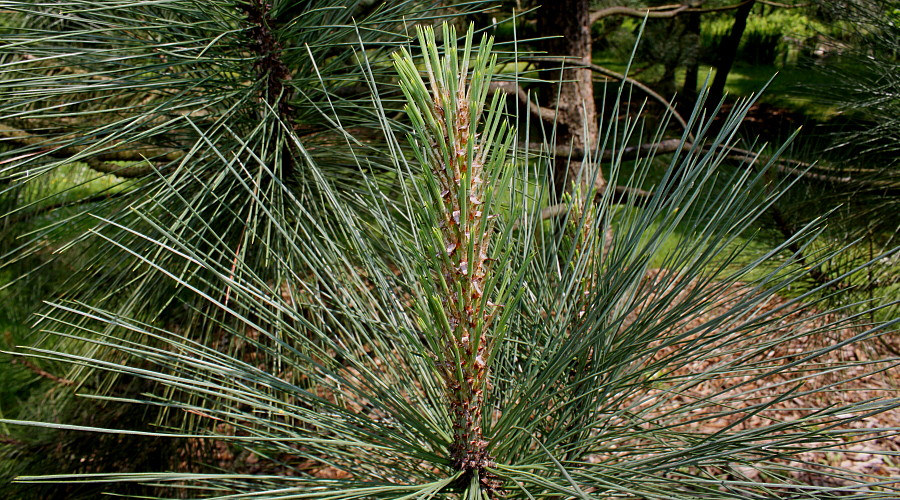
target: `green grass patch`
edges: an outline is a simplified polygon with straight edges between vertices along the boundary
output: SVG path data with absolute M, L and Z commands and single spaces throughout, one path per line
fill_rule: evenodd
M 787 66 L 783 67 L 751 65 L 738 63 L 729 73 L 725 89 L 731 97 L 745 97 L 762 92 L 760 101 L 801 113 L 818 121 L 826 121 L 838 114 L 841 110 L 821 97 L 822 90 L 816 89 L 815 85 L 822 80 L 822 71 L 814 67 Z M 627 63 L 613 59 L 609 53 L 597 53 L 593 59 L 596 64 L 620 73 L 625 73 L 628 68 Z M 634 70 L 641 67 L 638 62 L 632 66 L 632 76 L 643 83 L 652 85 L 661 75 L 662 66 L 650 67 L 634 75 Z M 710 84 L 715 74 L 715 68 L 708 65 L 701 65 L 699 69 L 699 79 L 701 86 L 708 75 Z M 680 67 L 675 74 L 676 88 L 683 88 L 686 69 Z

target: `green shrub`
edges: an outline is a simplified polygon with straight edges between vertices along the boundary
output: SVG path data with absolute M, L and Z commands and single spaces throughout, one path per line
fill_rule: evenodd
M 827 27 L 804 12 L 800 9 L 776 9 L 761 15 L 758 8 L 747 20 L 747 26 L 738 49 L 737 60 L 750 64 L 782 67 L 791 64 L 797 63 L 800 56 L 809 50 L 809 45 L 817 40 L 817 36 L 827 31 Z M 701 28 L 702 44 L 710 58 L 714 58 L 721 43 L 728 36 L 733 20 L 729 15 L 704 16 Z M 715 64 L 715 60 L 709 59 L 710 64 Z

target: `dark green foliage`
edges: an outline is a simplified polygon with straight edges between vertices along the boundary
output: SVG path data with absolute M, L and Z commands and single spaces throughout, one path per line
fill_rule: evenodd
M 403 183 L 387 151 L 370 143 L 383 118 L 370 98 L 370 83 L 383 82 L 384 107 L 392 106 L 388 54 L 407 40 L 406 25 L 443 14 L 428 2 L 293 2 L 163 0 L 159 1 L 0 1 L 3 23 L 0 29 L 0 253 L 4 306 L 15 312 L 15 323 L 31 323 L 30 314 L 44 309 L 43 300 L 67 300 L 102 306 L 123 315 L 179 329 L 192 339 L 245 357 L 253 352 L 223 338 L 219 324 L 223 313 L 198 296 L 214 296 L 249 314 L 207 270 L 185 262 L 147 264 L 143 258 L 158 251 L 154 244 L 171 236 L 231 273 L 250 272 L 269 283 L 282 283 L 285 275 L 310 273 L 309 261 L 288 251 L 294 238 L 270 223 L 273 214 L 290 226 L 322 209 L 319 174 L 339 184 L 338 195 L 352 206 L 369 187 L 361 171 L 392 172 L 376 180 L 396 187 Z M 115 374 L 98 374 L 81 366 L 34 360 L 35 367 L 80 384 L 83 391 L 130 397 Z M 92 437 L 83 434 L 51 454 L 5 462 L 19 473 L 33 473 L 49 467 L 91 448 Z M 41 389 L 32 386 L 35 401 L 44 401 L 44 411 L 26 418 L 80 422 L 92 412 L 74 407 L 71 398 L 43 398 Z M 124 356 L 98 344 L 85 348 L 62 337 L 17 335 L 16 342 L 121 360 Z M 139 409 L 142 420 L 178 425 L 192 416 Z M 52 447 L 56 437 L 45 434 L 27 437 L 27 448 Z M 14 445 L 5 449 L 19 458 L 26 452 Z M 70 317 L 73 328 L 87 320 L 77 314 Z M 181 284 L 168 280 L 173 274 L 185 279 Z M 475 6 L 460 5 L 458 12 L 464 13 Z

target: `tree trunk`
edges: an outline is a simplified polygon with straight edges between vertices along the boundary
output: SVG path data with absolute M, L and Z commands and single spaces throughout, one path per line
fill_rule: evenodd
M 681 92 L 681 109 L 692 109 L 697 100 L 697 93 L 701 44 L 701 13 L 691 13 L 685 14 L 685 28 L 686 36 L 691 39 L 691 46 L 688 50 L 686 61 L 686 67 L 685 78 Z M 697 8 L 702 7 L 702 0 L 688 4 L 692 7 Z
M 573 59 L 565 67 L 582 65 L 586 67 L 563 70 L 561 75 L 554 75 L 548 79 L 559 78 L 560 83 L 551 87 L 542 104 L 559 110 L 556 125 L 556 142 L 558 146 L 566 146 L 590 151 L 596 146 L 598 124 L 591 72 L 587 67 L 591 62 L 590 0 L 562 0 L 541 10 L 538 20 L 540 33 L 551 38 L 545 39 L 544 48 L 550 56 L 565 56 Z M 600 168 L 582 163 L 583 158 L 574 158 L 566 165 L 563 161 L 557 160 L 554 176 L 556 195 L 561 196 L 575 181 L 602 191 L 606 183 Z
M 728 75 L 733 66 L 737 53 L 740 41 L 746 28 L 747 19 L 751 11 L 755 4 L 755 0 L 747 2 L 736 9 L 735 16 L 735 20 L 730 33 L 725 39 L 720 49 L 720 53 L 722 57 L 717 65 L 716 73 L 712 84 L 710 90 L 707 102 L 707 106 L 716 106 L 724 94 L 724 89 Z

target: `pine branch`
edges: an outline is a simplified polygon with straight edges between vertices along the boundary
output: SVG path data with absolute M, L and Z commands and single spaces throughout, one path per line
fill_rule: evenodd
M 510 95 L 514 95 L 523 104 L 527 105 L 529 112 L 536 117 L 543 121 L 551 123 L 556 120 L 557 113 L 555 109 L 540 106 L 530 98 L 528 93 L 519 85 L 514 82 L 509 81 L 495 82 L 491 83 L 490 88 L 491 92 L 500 91 Z
M 655 195 L 653 192 L 648 191 L 637 188 L 617 185 L 612 190 L 611 195 L 610 204 L 627 204 L 640 207 L 645 206 L 650 202 Z M 540 217 L 543 220 L 559 217 L 567 214 L 571 203 L 557 203 L 559 204 L 548 206 L 541 210 Z M 609 192 L 607 188 L 596 192 L 595 200 L 599 201 Z
M 71 386 L 75 384 L 74 381 L 61 377 L 57 376 L 46 371 L 35 365 L 29 361 L 24 359 L 13 359 L 10 364 L 19 364 L 43 378 L 51 380 L 61 385 Z
M 610 161 L 617 157 L 626 160 L 635 159 L 643 155 L 672 153 L 682 150 L 689 150 L 695 146 L 690 142 L 682 143 L 680 139 L 667 139 L 656 143 L 647 143 L 636 146 L 631 146 L 620 149 L 609 149 L 597 152 L 587 152 L 581 148 L 571 148 L 567 146 L 556 146 L 551 153 L 556 157 L 563 158 L 582 159 L 589 155 L 595 161 Z M 781 174 L 801 177 L 805 180 L 819 183 L 832 184 L 843 184 L 866 187 L 874 189 L 883 189 L 885 194 L 892 195 L 898 194 L 899 190 L 891 182 L 881 182 L 856 179 L 850 176 L 837 176 L 832 174 L 811 172 L 810 169 L 816 168 L 815 164 L 784 158 L 778 158 L 772 167 Z M 750 164 L 768 158 L 762 154 L 747 150 L 736 148 L 727 148 L 729 153 L 725 159 L 734 163 Z M 534 150 L 538 150 L 543 146 L 538 143 L 532 143 L 529 147 Z M 703 151 L 709 151 L 709 147 L 704 147 Z M 720 150 L 726 146 L 719 146 Z
M 0 435 L 0 443 L 5 444 L 22 447 L 23 447 L 27 444 L 7 435 Z
M 589 153 L 580 148 L 572 148 L 565 146 L 558 146 L 551 151 L 556 157 L 576 161 L 588 156 L 595 162 L 623 161 L 660 154 L 668 154 L 692 149 L 694 145 L 689 142 L 683 142 L 679 139 L 668 139 L 654 143 L 649 143 L 617 149 L 608 149 L 595 153 Z M 805 180 L 823 183 L 853 183 L 858 185 L 866 182 L 847 177 L 841 177 L 825 174 L 814 173 L 809 171 L 815 165 L 795 160 L 778 158 L 773 165 L 774 170 L 785 175 L 799 176 Z M 632 204 L 636 206 L 644 206 L 653 198 L 654 192 L 621 186 L 615 186 L 609 200 L 611 204 Z M 727 149 L 728 153 L 724 160 L 747 166 L 755 165 L 761 159 L 766 159 L 763 155 L 747 150 L 720 145 L 717 149 Z M 561 203 L 544 208 L 541 212 L 541 219 L 553 218 L 567 214 L 569 203 Z M 821 284 L 831 281 L 821 273 L 813 278 Z M 793 234 L 785 224 L 780 224 L 779 229 L 788 237 Z M 605 188 L 597 191 L 595 200 L 598 201 L 607 195 Z M 532 142 L 528 147 L 533 150 L 540 150 L 544 145 Z M 703 147 L 701 151 L 708 152 L 711 148 Z
M 593 72 L 621 81 L 627 82 L 641 90 L 656 101 L 663 105 L 672 116 L 684 129 L 688 128 L 686 121 L 669 101 L 646 85 L 637 80 L 596 64 L 592 63 L 586 66 Z M 530 100 L 526 91 L 513 82 L 494 82 L 491 90 L 497 89 L 509 94 L 515 94 L 521 102 L 527 104 L 531 113 L 542 120 L 551 123 L 556 119 L 556 113 L 553 109 L 540 106 Z M 580 63 L 565 57 L 536 57 L 529 59 L 536 62 L 572 62 L 572 68 L 581 67 Z
M 251 27 L 248 32 L 251 41 L 250 48 L 256 55 L 255 68 L 259 78 L 266 82 L 261 98 L 272 108 L 276 110 L 280 120 L 288 125 L 293 123 L 294 108 L 290 103 L 294 93 L 292 88 L 286 83 L 293 79 L 292 73 L 283 60 L 283 47 L 272 28 L 277 22 L 271 17 L 272 4 L 262 0 L 251 0 L 240 6 L 247 15 L 247 20 Z M 293 174 L 295 166 L 293 159 L 296 155 L 292 141 L 285 141 L 282 155 L 283 169 L 281 173 L 282 178 L 288 178 Z
M 672 18 L 685 13 L 707 13 L 720 12 L 737 9 L 744 5 L 750 3 L 755 0 L 745 0 L 738 3 L 719 7 L 703 8 L 692 8 L 682 4 L 672 4 L 663 6 L 644 8 L 634 8 L 623 6 L 616 6 L 610 7 L 594 12 L 590 15 L 590 23 L 593 24 L 603 18 L 618 15 L 639 18 Z
M 658 102 L 663 105 L 676 121 L 681 125 L 684 130 L 688 130 L 688 126 L 686 121 L 676 109 L 664 97 L 653 90 L 648 86 L 635 79 L 592 63 L 589 67 L 592 71 L 614 78 L 618 80 L 627 82 L 643 91 L 648 95 Z M 688 138 L 693 140 L 693 135 L 688 131 Z
M 767 0 L 757 0 L 758 3 L 780 8 L 784 8 L 789 9 L 806 7 L 811 5 L 811 3 L 789 4 Z
M 103 192 L 81 199 L 66 201 L 44 205 L 39 205 L 35 204 L 19 208 L 13 211 L 3 215 L 4 222 L 11 225 L 48 213 L 52 212 L 58 209 L 82 205 L 87 205 L 115 198 L 122 197 L 130 193 L 127 191 L 118 191 L 116 192 Z M 26 210 L 32 206 L 37 207 L 31 211 Z
M 615 6 L 596 11 L 590 14 L 590 23 L 593 24 L 603 18 L 618 15 L 642 18 L 646 17 L 651 18 L 669 18 L 673 17 L 689 9 L 686 5 L 678 4 L 674 5 L 662 6 L 655 8 L 647 8 L 641 9 L 622 6 Z
M 112 174 L 125 178 L 132 178 L 141 177 L 163 168 L 163 167 L 184 157 L 184 153 L 178 150 L 145 146 L 137 146 L 132 149 L 108 151 L 79 158 L 89 151 L 90 146 L 57 146 L 48 138 L 31 134 L 27 131 L 6 125 L 0 124 L 0 142 L 27 147 L 40 148 L 39 150 L 20 156 L 16 159 L 37 155 L 47 155 L 54 158 L 84 162 L 92 169 L 99 172 Z M 110 162 L 142 162 L 138 165 L 123 166 Z M 63 136 L 55 141 L 72 140 L 74 136 Z M 152 161 L 157 162 L 147 164 Z

